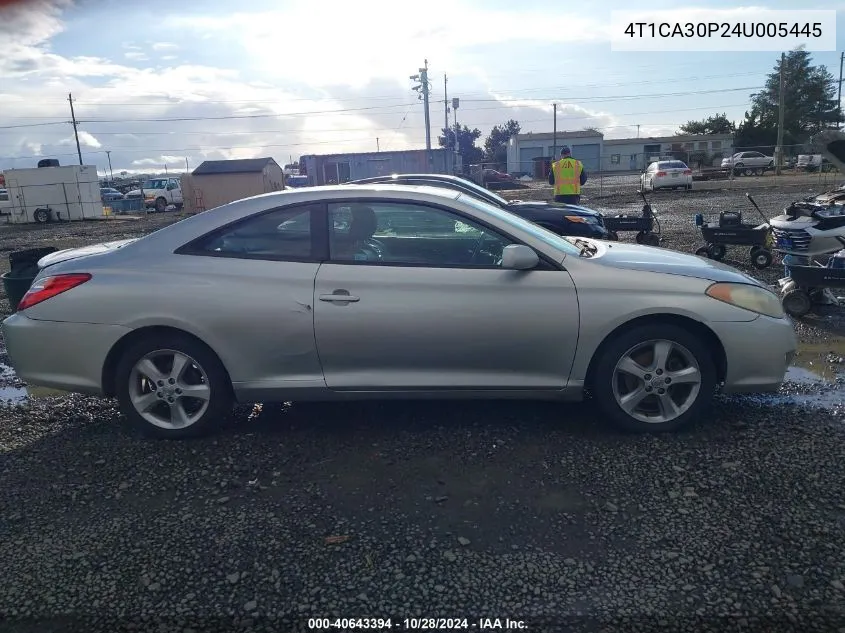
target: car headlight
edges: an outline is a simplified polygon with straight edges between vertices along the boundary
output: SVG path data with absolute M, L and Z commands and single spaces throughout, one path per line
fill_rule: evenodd
M 777 295 L 767 289 L 749 284 L 720 282 L 713 284 L 707 288 L 706 293 L 711 298 L 760 314 L 776 318 L 783 318 L 785 314 L 781 303 Z

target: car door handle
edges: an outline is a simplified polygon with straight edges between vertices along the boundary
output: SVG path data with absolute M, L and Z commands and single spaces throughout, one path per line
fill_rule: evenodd
M 361 299 L 359 297 L 347 294 L 335 293 L 337 294 L 330 294 L 318 296 L 320 301 L 331 302 L 341 302 L 345 303 L 350 302 L 357 302 Z

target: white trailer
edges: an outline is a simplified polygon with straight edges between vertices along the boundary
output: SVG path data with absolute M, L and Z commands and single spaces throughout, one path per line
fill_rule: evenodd
M 7 221 L 11 223 L 22 223 L 95 219 L 104 215 L 96 166 L 88 165 L 82 166 L 54 166 L 35 168 L 5 170 L 4 174 L 9 197 L 9 203 Z

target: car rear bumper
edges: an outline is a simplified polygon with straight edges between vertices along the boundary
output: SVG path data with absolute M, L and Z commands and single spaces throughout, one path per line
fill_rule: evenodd
M 793 325 L 789 319 L 774 319 L 763 315 L 752 321 L 744 322 L 727 322 L 709 323 L 722 342 L 726 354 L 727 370 L 722 392 L 731 393 L 773 392 L 778 390 L 783 383 L 785 374 L 797 349 L 797 340 Z
M 3 321 L 2 328 L 10 361 L 18 377 L 27 383 L 62 390 L 98 395 L 102 394 L 102 375 L 105 358 L 116 342 L 131 330 L 120 326 L 33 320 L 20 313 L 15 313 Z

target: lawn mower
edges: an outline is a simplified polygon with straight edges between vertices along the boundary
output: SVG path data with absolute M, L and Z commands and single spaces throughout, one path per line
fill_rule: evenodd
M 750 246 L 749 257 L 753 266 L 758 269 L 764 269 L 770 266 L 773 260 L 772 247 L 773 241 L 771 227 L 768 220 L 756 204 L 750 194 L 745 194 L 763 220 L 762 224 L 743 223 L 742 211 L 723 211 L 705 221 L 702 213 L 695 214 L 695 223 L 699 228 L 706 245 L 695 250 L 697 255 L 720 261 L 724 258 L 727 252 L 727 246 Z
M 660 246 L 660 223 L 643 191 L 638 189 L 637 193 L 642 197 L 644 203 L 641 213 L 637 215 L 620 214 L 615 216 L 604 216 L 604 226 L 610 232 L 612 239 L 618 240 L 618 232 L 638 232 L 635 238 L 637 243 L 653 246 Z
M 832 301 L 827 301 L 831 288 L 845 288 L 845 248 L 834 255 L 830 257 L 826 266 L 812 261 L 806 264 L 796 265 L 790 264 L 788 268 L 790 275 L 778 281 L 780 288 L 782 305 L 787 314 L 796 318 L 802 317 L 809 313 L 815 303 L 839 303 L 834 297 Z

